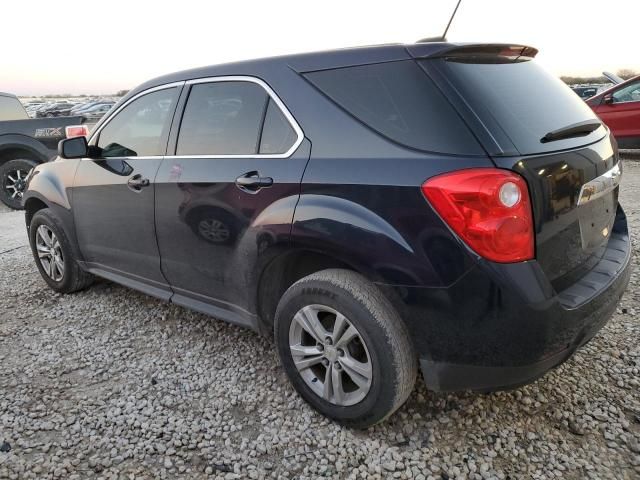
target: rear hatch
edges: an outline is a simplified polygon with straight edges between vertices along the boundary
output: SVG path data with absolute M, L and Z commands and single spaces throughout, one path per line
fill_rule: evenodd
M 533 59 L 537 51 L 529 47 L 488 45 L 454 47 L 418 61 L 456 106 L 497 166 L 516 171 L 526 178 L 530 190 L 536 233 L 536 258 L 557 291 L 562 291 L 586 274 L 603 256 L 616 216 L 620 175 L 617 148 L 609 133 L 589 107 L 558 78 L 542 69 Z M 411 52 L 419 58 L 419 48 Z

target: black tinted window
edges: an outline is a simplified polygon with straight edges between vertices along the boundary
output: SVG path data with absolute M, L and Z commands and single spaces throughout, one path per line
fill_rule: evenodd
M 8 97 L 0 95 L 0 121 L 16 120 L 27 119 L 28 116 L 22 104 L 17 98 L 13 97 Z
M 287 152 L 295 142 L 297 138 L 296 132 L 286 118 L 281 110 L 273 100 L 269 100 L 268 106 L 261 138 L 259 151 L 263 154 L 278 154 Z
M 267 104 L 268 96 L 265 90 L 255 83 L 229 81 L 194 85 L 191 90 L 181 123 L 176 155 L 208 155 L 257 154 L 260 127 Z
M 135 100 L 122 109 L 101 131 L 99 135 L 98 145 L 102 150 L 102 157 L 139 156 L 153 156 L 164 155 L 166 146 L 163 141 L 171 120 L 177 93 L 177 88 L 170 88 L 147 94 Z
M 592 110 L 561 80 L 545 71 L 533 61 L 481 63 L 451 59 L 445 63 L 457 88 L 481 118 L 495 120 L 521 154 L 537 153 L 577 147 L 596 140 L 604 135 L 604 129 L 599 129 L 587 136 L 544 143 L 540 141 L 547 133 L 575 123 L 597 118 Z
M 414 61 L 393 62 L 328 70 L 308 73 L 306 77 L 318 88 L 344 109 L 374 130 L 394 141 L 410 147 L 426 151 L 461 154 L 482 154 L 481 149 L 460 118 L 430 79 Z

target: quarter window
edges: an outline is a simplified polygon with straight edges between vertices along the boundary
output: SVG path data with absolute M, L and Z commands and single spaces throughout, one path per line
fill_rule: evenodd
M 361 122 L 394 142 L 419 150 L 457 154 L 483 154 L 480 146 L 444 96 L 421 68 L 412 60 L 341 68 L 307 73 L 305 77 L 329 98 Z
M 268 105 L 261 137 L 260 146 L 259 150 L 261 154 L 279 154 L 287 152 L 296 141 L 296 133 L 291 125 L 284 115 L 282 111 L 271 98 Z
M 169 88 L 146 94 L 133 101 L 121 110 L 100 132 L 97 145 L 101 150 L 102 157 L 120 157 L 153 156 L 164 155 L 166 146 L 165 139 L 168 131 L 177 95 L 177 88 Z
M 181 123 L 176 152 L 177 155 L 249 155 L 258 153 L 261 126 L 269 100 L 267 92 L 256 83 L 240 81 L 226 81 L 192 85 Z

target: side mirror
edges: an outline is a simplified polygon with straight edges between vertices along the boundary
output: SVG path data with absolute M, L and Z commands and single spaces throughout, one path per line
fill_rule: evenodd
M 88 157 L 88 150 L 89 150 L 86 138 L 83 136 L 78 137 L 68 138 L 60 141 L 58 145 L 58 154 L 61 158 L 68 159 L 74 159 Z
M 603 100 L 605 104 L 612 104 L 614 103 L 614 99 L 612 95 L 610 94 L 608 95 L 606 95 Z

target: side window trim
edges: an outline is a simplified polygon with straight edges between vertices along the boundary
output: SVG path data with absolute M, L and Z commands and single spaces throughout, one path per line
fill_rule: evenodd
M 179 81 L 150 88 L 140 92 L 129 99 L 121 105 L 106 118 L 90 136 L 87 143 L 91 146 L 97 145 L 99 141 L 102 129 L 108 125 L 123 109 L 136 100 L 145 95 L 158 91 L 174 88 L 178 88 L 178 94 L 172 114 L 172 119 L 169 123 L 169 128 L 171 126 L 176 114 L 178 105 L 182 97 L 182 88 L 186 83 L 183 81 Z M 111 158 L 136 159 L 153 159 L 164 158 L 165 155 L 155 155 L 151 156 L 119 157 L 108 157 Z M 170 130 L 168 130 L 167 134 L 162 136 L 166 139 L 165 146 L 165 154 L 170 136 Z
M 259 132 L 256 143 L 255 150 L 256 154 L 260 154 L 260 148 L 262 140 L 268 109 L 271 102 L 271 98 L 268 94 L 265 102 L 262 111 L 260 122 Z
M 295 133 L 297 138 L 293 144 L 286 152 L 278 154 L 208 154 L 186 155 L 176 155 L 177 141 L 177 136 L 186 108 L 186 101 L 183 103 L 179 102 L 179 108 L 176 112 L 172 126 L 170 136 L 170 152 L 165 157 L 182 159 L 197 158 L 289 158 L 298 148 L 304 139 L 304 134 L 301 128 L 293 116 L 282 101 L 268 84 L 258 77 L 242 75 L 234 76 L 223 76 L 200 78 L 186 81 L 184 91 L 190 90 L 191 86 L 204 83 L 227 82 L 248 82 L 257 84 L 265 90 L 269 101 L 265 102 L 265 107 L 258 137 L 258 143 L 260 141 L 264 127 L 264 120 L 269 102 L 273 101 L 280 110 Z M 256 151 L 259 152 L 260 142 Z

